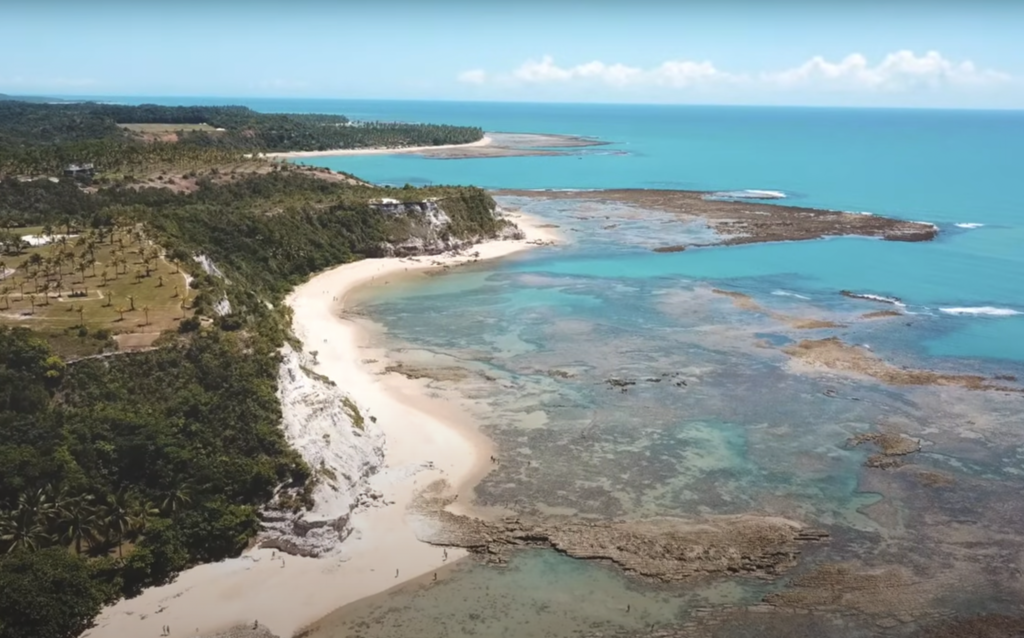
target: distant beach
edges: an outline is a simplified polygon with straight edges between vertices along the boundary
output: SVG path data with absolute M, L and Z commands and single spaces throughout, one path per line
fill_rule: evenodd
M 458 149 L 482 147 L 487 146 L 492 143 L 492 137 L 485 136 L 481 139 L 471 143 L 430 146 L 402 147 L 384 147 L 349 149 L 338 149 L 319 151 L 307 151 L 273 152 L 263 154 L 263 157 L 293 159 L 319 157 L 365 155 L 388 154 L 412 154 L 445 149 Z
M 317 151 L 302 151 L 267 153 L 262 155 L 269 158 L 296 159 L 343 156 L 408 154 L 416 154 L 435 159 L 462 159 L 477 158 L 568 155 L 574 149 L 606 145 L 605 141 L 580 136 L 536 133 L 514 133 L 488 132 L 482 139 L 471 143 L 429 146 L 344 149 Z

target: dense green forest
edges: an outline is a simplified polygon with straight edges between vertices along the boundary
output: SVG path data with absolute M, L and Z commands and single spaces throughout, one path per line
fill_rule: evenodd
M 198 106 L 118 105 L 91 103 L 48 104 L 0 99 L 0 174 L 18 174 L 59 170 L 64 164 L 74 162 L 96 162 L 105 170 L 136 165 L 149 154 L 159 152 L 171 154 L 192 152 L 203 158 L 203 153 L 216 152 L 236 157 L 246 153 L 376 147 L 424 146 L 473 142 L 482 138 L 484 131 L 475 127 L 385 122 L 355 122 L 339 115 L 259 113 L 243 106 Z M 157 143 L 143 141 L 144 135 L 124 127 L 129 124 L 162 124 L 178 141 Z M 183 148 L 154 151 L 153 146 Z
M 279 427 L 281 416 L 276 390 L 280 348 L 288 338 L 288 311 L 280 302 L 291 287 L 323 268 L 379 253 L 383 241 L 402 241 L 403 224 L 367 202 L 380 196 L 415 202 L 436 197 L 453 221 L 446 232 L 459 237 L 494 236 L 506 223 L 493 215 L 494 203 L 481 189 L 459 187 L 379 188 L 322 179 L 287 166 L 218 183 L 215 166 L 202 171 L 194 190 L 186 192 L 121 184 L 87 191 L 67 180 L 0 181 L 0 227 L 9 228 L 25 224 L 99 230 L 136 225 L 174 261 L 191 272 L 196 314 L 162 337 L 154 350 L 65 362 L 48 336 L 25 328 L 0 327 L 0 584 L 0 638 L 27 636 L 69 638 L 86 629 L 103 604 L 168 580 L 189 565 L 239 554 L 259 531 L 259 507 L 277 498 L 279 506 L 300 507 L 307 501 L 316 477 L 286 442 Z M 209 256 L 224 276 L 208 275 L 195 260 L 196 254 Z M 227 297 L 232 311 L 223 317 L 212 311 L 216 300 Z M 75 604 L 61 606 L 70 591 Z

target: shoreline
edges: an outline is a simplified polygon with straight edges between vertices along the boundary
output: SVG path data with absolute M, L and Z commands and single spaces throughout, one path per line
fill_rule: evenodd
M 493 142 L 492 138 L 486 135 L 478 141 L 462 144 L 457 144 L 411 147 L 377 147 L 357 149 L 337 149 L 321 151 L 295 151 L 262 153 L 261 156 L 267 158 L 280 158 L 291 159 L 321 157 L 370 155 L 385 154 L 413 154 L 434 150 L 472 148 L 488 146 Z
M 256 622 L 282 638 L 287 638 L 339 608 L 435 571 L 468 555 L 463 549 L 448 548 L 446 561 L 442 549 L 420 541 L 405 513 L 423 487 L 443 478 L 457 494 L 470 490 L 489 470 L 490 440 L 476 429 L 471 417 L 449 403 L 423 394 L 423 383 L 397 374 L 377 375 L 362 363 L 372 349 L 366 344 L 370 331 L 359 322 L 339 316 L 347 298 L 360 287 L 383 278 L 400 276 L 506 256 L 561 238 L 538 219 L 516 211 L 506 214 L 526 235 L 524 239 L 488 241 L 469 248 L 466 254 L 360 260 L 317 274 L 291 292 L 285 301 L 293 310 L 293 330 L 303 341 L 303 351 L 318 350 L 316 372 L 327 376 L 366 407 L 386 435 L 385 465 L 367 483 L 384 494 L 385 506 L 352 511 L 352 534 L 331 554 L 318 558 L 284 555 L 269 549 L 253 549 L 236 558 L 197 566 L 182 572 L 172 583 L 145 590 L 139 597 L 122 600 L 104 611 L 83 638 L 117 638 L 128 635 L 160 635 L 160 628 L 169 624 L 172 637 L 183 638 L 209 634 Z

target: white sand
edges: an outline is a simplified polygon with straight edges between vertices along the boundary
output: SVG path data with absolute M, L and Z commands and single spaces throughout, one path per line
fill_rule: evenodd
M 286 300 L 294 309 L 293 326 L 308 350 L 319 350 L 317 371 L 328 376 L 365 405 L 384 430 L 387 441 L 385 468 L 372 482 L 392 505 L 359 512 L 353 516 L 354 531 L 339 553 L 325 558 L 272 557 L 271 550 L 252 550 L 239 558 L 189 569 L 168 585 L 146 590 L 141 596 L 112 605 L 97 620 L 97 627 L 83 635 L 95 638 L 123 638 L 127 636 L 159 636 L 163 625 L 170 625 L 172 637 L 190 637 L 257 620 L 283 638 L 339 607 L 433 571 L 444 565 L 442 549 L 418 541 L 404 514 L 418 489 L 439 478 L 446 478 L 465 502 L 471 495 L 471 488 L 489 469 L 490 444 L 469 419 L 449 403 L 424 396 L 421 384 L 396 374 L 373 375 L 359 362 L 369 356 L 364 347 L 366 332 L 356 324 L 338 317 L 340 303 L 332 301 L 362 284 L 409 270 L 431 268 L 432 261 L 454 266 L 473 258 L 444 256 L 413 260 L 393 258 L 358 261 L 324 272 L 297 288 Z M 534 219 L 515 213 L 511 217 L 526 232 L 526 240 L 488 242 L 470 249 L 482 259 L 498 258 L 530 247 L 539 241 L 558 241 L 554 231 L 537 227 Z M 463 550 L 449 549 L 449 563 L 466 555 Z
M 333 156 L 367 155 L 386 154 L 412 154 L 435 150 L 486 146 L 492 144 L 492 138 L 486 136 L 479 140 L 472 143 L 428 146 L 391 148 L 383 147 L 352 149 L 340 149 L 320 151 L 307 151 L 275 152 L 260 154 L 265 158 L 303 158 Z

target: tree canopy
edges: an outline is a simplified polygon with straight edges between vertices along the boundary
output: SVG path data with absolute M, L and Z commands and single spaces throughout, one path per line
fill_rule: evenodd
M 282 151 L 309 151 L 374 147 L 401 147 L 469 143 L 483 138 L 483 131 L 477 127 L 391 122 L 355 122 L 342 115 L 263 113 L 241 106 L 200 106 L 120 105 L 89 103 L 44 104 L 0 99 L 0 174 L 21 174 L 60 170 L 64 164 L 74 162 L 94 162 L 106 165 L 101 169 L 135 165 L 146 156 L 161 152 L 169 156 L 215 150 L 227 156 L 234 154 Z M 133 124 L 162 124 L 176 141 L 153 142 L 126 126 Z M 198 130 L 194 125 L 207 125 Z
M 288 310 L 280 303 L 290 288 L 323 268 L 380 253 L 384 242 L 404 242 L 415 229 L 371 200 L 383 197 L 412 202 L 438 201 L 452 221 L 436 231 L 445 237 L 474 238 L 493 236 L 507 223 L 494 216 L 494 201 L 479 188 L 445 187 L 391 189 L 320 179 L 297 170 L 281 170 L 218 182 L 213 168 L 204 170 L 192 192 L 124 185 L 96 190 L 45 180 L 0 182 L 0 228 L 28 223 L 92 229 L 111 238 L 110 228 L 139 228 L 168 258 L 191 273 L 195 316 L 181 321 L 177 331 L 165 333 L 153 350 L 65 362 L 45 335 L 23 327 L 0 326 L 0 504 L 0 636 L 74 636 L 86 629 L 102 603 L 166 582 L 189 565 L 238 555 L 260 530 L 260 509 L 275 500 L 280 508 L 308 505 L 316 476 L 284 439 L 277 388 L 280 349 L 288 337 Z M 219 274 L 208 273 L 195 258 L 201 255 L 216 265 Z M 222 298 L 231 302 L 227 315 L 214 310 Z M 18 249 L 3 239 L 0 252 Z

